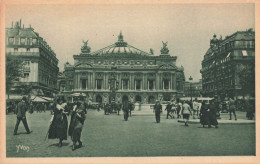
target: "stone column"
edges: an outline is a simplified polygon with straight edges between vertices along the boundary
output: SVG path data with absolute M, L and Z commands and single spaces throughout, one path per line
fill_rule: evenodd
M 92 86 L 94 90 L 96 89 L 96 85 L 95 72 L 93 70 L 92 79 Z
M 177 87 L 176 80 L 176 74 L 173 74 L 173 80 L 172 85 L 173 83 L 173 89 L 176 90 L 176 85 Z
M 130 90 L 134 90 L 134 76 L 132 75 L 134 75 L 131 71 L 130 76 Z
M 156 82 L 156 90 L 159 90 L 159 82 L 160 76 L 159 78 L 159 73 L 157 71 L 156 76 L 156 80 L 155 78 Z
M 77 76 L 78 74 L 78 78 L 76 79 L 78 79 L 77 84 L 77 89 L 80 89 L 80 72 L 78 72 Z
M 118 80 L 119 84 L 118 89 L 121 90 L 122 90 L 122 82 L 121 78 L 122 74 L 120 73 L 118 73 Z

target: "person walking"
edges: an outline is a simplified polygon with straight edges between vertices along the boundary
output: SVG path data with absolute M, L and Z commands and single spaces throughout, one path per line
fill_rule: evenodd
M 188 104 L 185 100 L 184 103 L 182 107 L 182 112 L 183 118 L 185 121 L 185 126 L 188 126 L 188 123 L 190 115 L 192 115 L 192 113 L 190 105 L 188 105 Z
M 131 114 L 135 107 L 133 103 L 129 101 L 130 106 L 129 115 L 131 118 Z
M 172 109 L 172 105 L 169 101 L 168 104 L 166 106 L 165 110 L 167 110 L 167 114 L 166 118 L 167 120 L 169 115 L 172 119 L 172 115 L 170 113 Z
M 182 109 L 182 102 L 181 104 L 180 99 L 177 99 L 177 103 L 176 107 L 177 113 L 177 118 L 181 118 L 180 112 Z
M 84 104 L 82 102 L 78 101 L 73 108 L 72 114 L 71 115 L 71 119 L 69 128 L 68 135 L 72 137 L 71 138 L 73 142 L 72 150 L 73 152 L 76 148 L 76 144 L 78 141 L 78 148 L 82 147 L 81 135 L 83 127 L 84 122 L 86 117 L 85 115 L 84 108 Z
M 18 128 L 20 123 L 20 121 L 22 121 L 25 128 L 27 132 L 27 134 L 30 134 L 32 131 L 29 129 L 26 117 L 26 112 L 28 108 L 27 104 L 26 103 L 26 98 L 27 100 L 26 96 L 23 96 L 21 101 L 18 103 L 17 108 L 17 119 L 14 131 L 14 133 L 12 134 L 17 135 Z
M 209 107 L 208 111 L 209 109 L 209 123 L 208 127 L 211 128 L 211 125 L 215 126 L 215 128 L 218 128 L 217 113 L 217 105 L 216 107 L 217 103 L 215 102 L 216 100 L 214 99 L 210 101 Z
M 193 106 L 193 119 L 195 119 L 196 114 L 198 117 L 198 111 L 199 105 L 196 97 L 195 99 L 192 106 Z
M 209 112 L 207 111 L 208 109 L 208 104 L 205 104 L 205 102 L 202 102 L 201 108 L 199 116 L 200 118 L 200 122 L 203 126 L 203 128 L 207 125 L 209 125 Z
M 200 99 L 198 102 L 198 114 L 197 115 L 200 120 L 200 115 L 201 111 L 200 113 L 202 106 L 202 101 Z M 205 104 L 205 103 L 204 102 L 204 104 Z
M 52 116 L 51 122 L 50 129 L 49 127 L 48 139 L 59 139 L 59 143 L 58 146 L 61 147 L 62 145 L 62 141 L 67 139 L 68 122 L 67 117 L 68 112 L 65 108 L 66 104 L 61 98 L 57 100 L 56 105 L 56 106 L 53 117 Z
M 160 115 L 162 111 L 162 106 L 159 101 L 160 100 L 157 100 L 155 106 L 154 104 L 154 109 L 156 121 L 158 123 L 160 123 Z
M 232 120 L 232 112 L 234 114 L 235 120 L 237 120 L 236 113 L 236 107 L 235 102 L 231 97 L 229 100 L 229 111 L 230 119 L 228 120 Z
M 117 106 L 116 104 L 117 110 L 117 111 L 118 116 L 122 107 L 122 105 L 118 100 Z
M 123 104 L 122 109 L 124 113 L 124 120 L 127 121 L 128 121 L 129 113 L 129 111 L 131 107 L 130 101 L 128 102 L 129 101 L 124 101 Z

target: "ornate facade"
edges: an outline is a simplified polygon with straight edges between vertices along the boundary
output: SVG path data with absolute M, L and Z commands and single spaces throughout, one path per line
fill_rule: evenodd
M 54 93 L 58 93 L 57 86 L 57 78 L 59 70 L 58 65 L 58 60 L 55 53 L 43 38 L 36 32 L 34 30 L 31 26 L 27 28 L 22 27 L 21 21 L 16 23 L 10 28 L 6 28 L 6 55 L 12 55 L 17 57 L 21 59 L 24 63 L 23 72 L 23 76 L 19 80 L 14 83 L 14 88 L 25 85 L 32 86 L 32 94 L 36 95 L 40 95 L 48 97 L 52 97 Z
M 202 63 L 202 68 L 201 70 L 202 78 L 203 96 L 208 96 L 212 97 L 217 96 L 223 100 L 225 97 L 240 98 L 250 93 L 249 92 L 245 93 L 242 90 L 243 88 L 241 84 L 241 78 L 240 74 L 243 69 L 251 70 L 251 73 L 249 70 L 249 74 L 253 74 L 255 59 L 255 32 L 251 29 L 245 31 L 239 31 L 229 36 L 222 40 L 221 36 L 218 40 L 215 34 L 210 41 L 210 47 L 204 56 Z M 250 91 L 250 88 L 244 88 L 248 91 Z M 249 95 L 250 97 L 254 97 L 254 95 Z M 254 78 L 254 75 L 251 76 Z
M 151 53 L 147 53 L 132 46 L 124 41 L 122 33 L 119 33 L 118 40 L 116 43 L 94 52 L 90 52 L 90 47 L 86 44 L 89 42 L 84 42 L 84 45 L 81 49 L 81 53 L 78 55 L 74 55 L 74 66 L 66 62 L 64 71 L 65 77 L 65 93 L 85 93 L 88 99 L 92 100 L 94 102 L 109 102 L 111 99 L 111 79 L 115 78 L 116 86 L 115 97 L 115 101 L 120 101 L 129 100 L 133 102 L 150 103 L 154 103 L 156 99 L 167 101 L 175 97 L 180 97 L 183 95 L 184 83 L 185 80 L 183 67 L 176 67 L 176 61 L 177 57 L 169 55 L 167 46 L 167 42 L 163 44 L 160 56 L 155 56 Z

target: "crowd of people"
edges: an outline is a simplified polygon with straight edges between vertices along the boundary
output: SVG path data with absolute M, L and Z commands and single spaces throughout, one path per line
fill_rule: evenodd
M 218 129 L 218 123 L 217 119 L 220 119 L 220 113 L 223 108 L 223 104 L 216 99 L 213 99 L 209 101 L 198 101 L 195 97 L 195 101 L 182 101 L 179 99 L 173 100 L 168 102 L 165 108 L 165 111 L 167 111 L 166 119 L 170 118 L 169 117 L 174 119 L 176 115 L 178 119 L 182 116 L 183 120 L 184 118 L 185 126 L 188 126 L 188 122 L 190 118 L 190 116 L 193 116 L 193 119 L 197 119 L 196 118 L 200 119 L 200 123 L 205 127 L 206 126 L 210 128 L 210 127 L 214 126 Z M 229 120 L 232 120 L 232 116 L 234 115 L 234 119 L 237 120 L 236 112 L 237 106 L 237 101 L 229 97 L 229 101 L 225 101 L 225 107 L 229 113 Z M 160 115 L 162 112 L 162 106 L 158 100 L 157 100 L 154 106 L 155 117 L 157 123 L 160 123 Z M 247 101 L 248 103 L 248 109 L 246 115 L 248 119 L 252 120 L 254 116 L 254 113 L 255 109 L 252 101 L 251 103 L 252 105 L 249 105 L 249 101 Z
M 81 134 L 86 116 L 88 107 L 83 98 L 74 99 L 74 103 L 67 103 L 64 97 L 57 97 L 55 101 L 48 104 L 48 108 L 50 109 L 52 118 L 51 116 L 50 124 L 46 138 L 51 139 L 59 139 L 58 147 L 62 147 L 62 140 L 67 140 L 67 136 L 70 136 L 73 143 L 72 150 L 82 146 Z M 220 114 L 221 104 L 217 99 L 213 99 L 207 102 L 203 101 L 199 101 L 196 99 L 193 101 L 182 101 L 178 98 L 167 103 L 164 110 L 167 111 L 166 119 L 172 118 L 173 120 L 175 117 L 179 120 L 182 117 L 186 126 L 188 126 L 189 120 L 192 115 L 194 119 L 200 119 L 201 126 L 210 128 L 213 126 L 218 129 L 218 123 L 217 119 L 220 118 Z M 26 117 L 26 111 L 33 113 L 33 109 L 40 108 L 42 111 L 46 111 L 46 105 L 42 104 L 32 107 L 34 104 L 29 102 L 25 95 L 22 99 L 15 108 L 14 106 L 17 119 L 13 134 L 17 135 L 18 128 L 21 121 L 22 121 L 27 133 L 28 134 L 32 133 L 28 125 Z M 128 121 L 129 115 L 131 118 L 131 111 L 134 110 L 135 106 L 132 102 L 128 101 L 123 101 L 122 104 L 119 102 L 106 103 L 103 105 L 99 104 L 97 107 L 98 112 L 103 109 L 105 114 L 109 114 L 113 112 L 113 111 L 119 115 L 121 110 L 123 111 L 123 117 L 125 121 Z M 230 120 L 232 119 L 232 115 L 234 115 L 234 119 L 237 120 L 236 112 L 237 106 L 236 101 L 230 97 L 224 107 L 228 109 Z M 163 111 L 163 107 L 160 102 L 161 101 L 156 100 L 153 110 L 155 114 L 155 119 L 157 123 L 160 123 L 160 118 Z M 248 119 L 253 119 L 254 110 L 254 106 L 252 104 L 250 112 L 247 112 Z M 68 116 L 71 116 L 70 123 L 68 123 Z M 78 143 L 78 146 L 75 145 Z
M 62 147 L 62 142 L 63 140 L 67 140 L 67 136 L 71 136 L 71 139 L 73 143 L 72 149 L 73 151 L 77 148 L 78 148 L 82 147 L 81 134 L 86 116 L 85 115 L 87 112 L 85 107 L 85 103 L 81 99 L 75 100 L 73 104 L 68 105 L 65 100 L 64 97 L 58 97 L 54 102 L 50 104 L 50 106 L 52 113 L 50 121 L 50 125 L 47 133 L 46 138 L 51 139 L 59 139 L 58 147 Z M 19 103 L 18 102 L 16 116 L 17 114 L 17 119 L 13 135 L 17 135 L 18 128 L 20 123 L 20 121 L 22 121 L 26 130 L 28 135 L 29 134 L 33 132 L 29 129 L 29 128 L 26 117 L 26 111 L 30 110 L 30 105 L 25 95 L 22 99 Z M 68 122 L 68 118 L 66 118 L 70 115 L 71 115 L 70 124 Z M 78 143 L 78 146 L 75 145 Z

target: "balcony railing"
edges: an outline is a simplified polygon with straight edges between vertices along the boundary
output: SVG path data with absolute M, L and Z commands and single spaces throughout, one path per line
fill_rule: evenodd
M 11 55 L 22 56 L 40 56 L 39 53 L 40 52 L 8 52 L 7 55 Z

